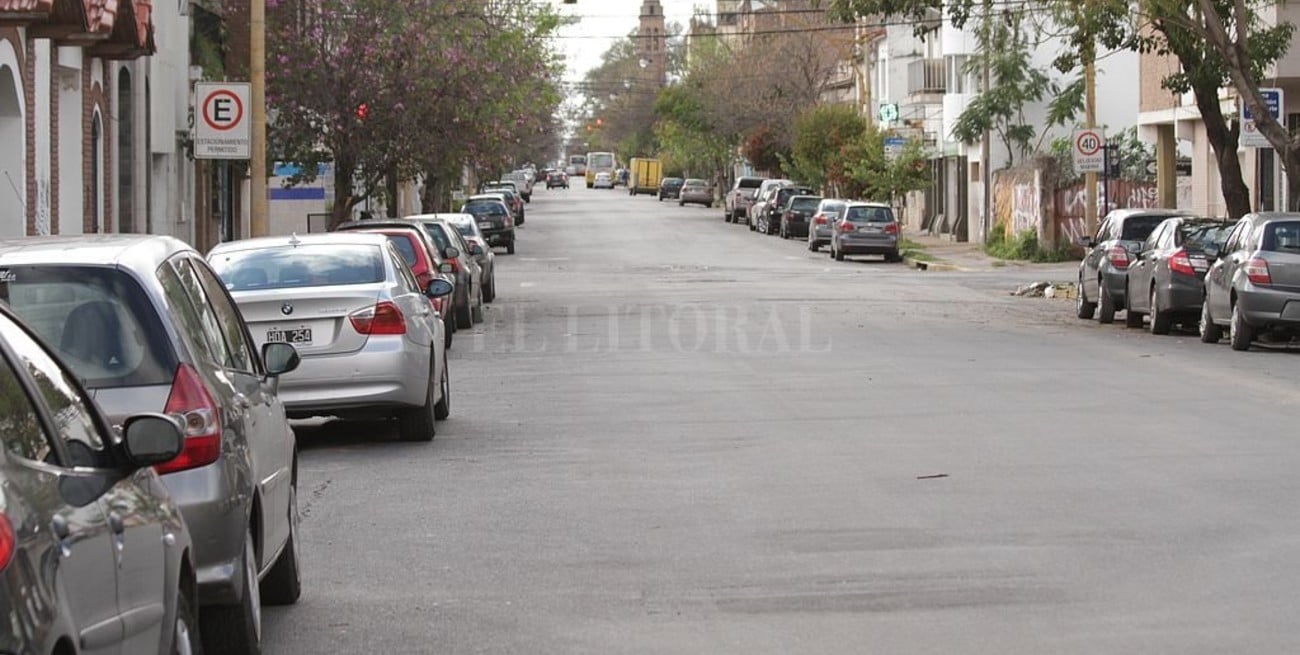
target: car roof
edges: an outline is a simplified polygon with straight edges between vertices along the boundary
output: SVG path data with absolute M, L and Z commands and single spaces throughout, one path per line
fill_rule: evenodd
M 886 203 L 869 201 L 845 201 L 846 207 L 863 207 L 882 208 L 893 209 L 890 205 Z
M 1290 212 L 1255 212 L 1244 216 L 1256 222 L 1264 222 L 1300 220 L 1300 213 Z
M 473 214 L 457 212 L 451 212 L 447 213 L 432 213 L 407 216 L 402 220 L 417 221 L 462 221 L 475 222 L 476 220 Z
M 126 234 L 15 237 L 0 239 L 0 260 L 5 265 L 54 263 L 74 265 L 119 265 L 129 268 L 145 267 L 151 270 L 178 252 L 196 252 L 192 247 L 180 240 L 169 236 Z
M 345 231 L 359 229 L 369 229 L 392 228 L 414 229 L 418 230 L 419 226 L 404 218 L 399 219 L 387 218 L 385 219 L 369 219 L 348 221 L 340 224 L 334 228 L 334 231 Z
M 387 235 L 352 230 L 338 232 L 316 233 L 297 235 L 260 237 L 223 243 L 213 248 L 208 255 L 275 247 L 285 247 L 299 245 L 373 245 L 382 247 L 388 243 Z
M 1160 208 L 1125 208 L 1112 210 L 1104 217 L 1105 219 L 1124 220 L 1135 216 L 1152 217 L 1165 217 L 1192 216 L 1192 213 L 1184 210 Z
M 489 200 L 501 202 L 504 202 L 505 198 L 504 194 L 494 193 L 486 193 L 482 194 L 478 194 L 471 196 L 466 199 L 466 202 L 477 200 Z

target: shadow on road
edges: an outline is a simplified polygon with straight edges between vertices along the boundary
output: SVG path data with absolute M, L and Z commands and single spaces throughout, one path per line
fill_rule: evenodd
M 300 450 L 309 450 L 320 448 L 368 446 L 372 444 L 376 446 L 387 446 L 394 442 L 398 442 L 397 422 L 392 420 L 368 420 L 346 421 L 330 419 L 311 419 L 291 422 Z

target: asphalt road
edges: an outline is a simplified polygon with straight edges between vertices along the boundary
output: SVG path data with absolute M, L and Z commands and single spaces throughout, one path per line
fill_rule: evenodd
M 548 191 L 538 187 L 514 257 L 498 253 L 498 299 L 476 331 L 457 333 L 452 356 L 453 414 L 430 444 L 400 444 L 385 424 L 338 424 L 300 429 L 304 586 L 298 606 L 265 609 L 269 653 L 1279 653 L 1300 651 L 1294 608 L 1300 586 L 1300 431 L 1296 427 L 1300 371 L 1296 353 L 1231 350 L 1199 343 L 1193 335 L 1166 337 L 1073 319 L 1069 302 L 1008 296 L 1019 282 L 1072 278 L 1071 267 L 1009 269 L 981 274 L 920 272 L 876 261 L 843 263 L 721 221 L 721 212 L 582 188 Z

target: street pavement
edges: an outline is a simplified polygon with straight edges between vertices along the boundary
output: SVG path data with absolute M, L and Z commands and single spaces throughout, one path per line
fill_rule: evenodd
M 1300 651 L 1293 606 L 1300 588 L 1300 533 L 1297 354 L 1202 345 L 1191 332 L 1169 338 L 1074 319 L 1069 301 L 1010 296 L 1021 283 L 1073 280 L 1073 266 L 1031 266 L 963 272 L 924 272 L 873 260 L 837 263 L 797 242 L 765 237 L 722 221 L 720 209 L 686 208 L 616 191 L 537 189 L 514 256 L 497 253 L 498 298 L 481 327 L 457 333 L 451 358 L 453 410 L 432 444 L 402 444 L 383 422 L 299 427 L 304 595 L 296 607 L 264 609 L 268 653 L 1223 653 Z

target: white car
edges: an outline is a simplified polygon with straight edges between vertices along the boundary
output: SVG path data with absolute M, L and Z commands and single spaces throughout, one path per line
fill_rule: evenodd
M 256 238 L 220 244 L 207 257 L 238 305 L 257 344 L 288 341 L 302 356 L 298 369 L 280 379 L 278 391 L 290 418 L 329 416 L 348 418 L 397 417 L 402 440 L 427 441 L 435 435 L 434 421 L 447 418 L 451 406 L 443 321 L 428 299 L 452 293 L 452 283 L 435 276 L 424 290 L 386 235 L 351 231 L 322 234 Z
M 613 178 L 611 174 L 607 172 L 600 172 L 595 175 L 593 184 L 593 188 L 598 188 L 613 189 L 614 187 Z

